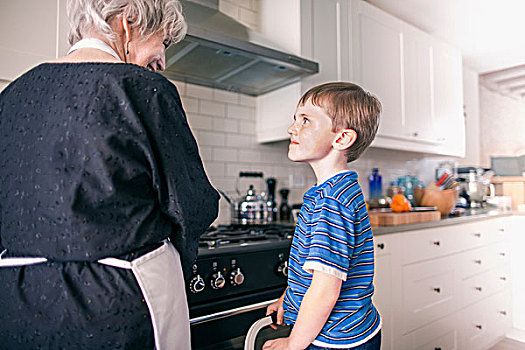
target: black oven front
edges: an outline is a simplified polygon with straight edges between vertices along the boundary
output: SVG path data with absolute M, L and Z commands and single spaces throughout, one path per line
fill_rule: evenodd
M 286 287 L 288 255 L 291 241 L 287 239 L 261 241 L 227 245 L 215 248 L 200 248 L 197 261 L 193 268 L 193 274 L 187 280 L 187 291 L 190 310 L 190 319 L 192 338 L 192 350 L 217 349 L 243 349 L 245 337 L 251 325 L 265 316 L 267 306 L 281 296 Z M 278 327 L 277 331 L 268 327 L 261 331 L 256 349 L 260 348 L 265 340 L 288 336 L 289 327 Z

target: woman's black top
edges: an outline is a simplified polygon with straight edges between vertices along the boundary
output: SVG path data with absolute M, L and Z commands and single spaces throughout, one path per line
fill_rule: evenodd
M 169 236 L 179 253 L 186 274 L 196 257 L 199 237 L 217 216 L 219 196 L 206 177 L 195 140 L 190 131 L 176 87 L 160 75 L 131 64 L 97 63 L 41 64 L 7 86 L 0 95 L 0 245 L 7 249 L 7 257 L 46 257 L 49 262 L 29 266 L 0 268 L 0 349 L 152 349 L 154 345 L 152 322 L 145 300 L 132 271 L 99 264 L 97 260 L 106 257 L 133 258 L 158 246 L 161 241 Z
M 176 87 L 162 76 L 135 65 L 103 63 L 40 64 L 9 85 L 0 96 L 0 238 L 9 256 L 39 256 L 54 261 L 94 261 L 106 257 L 120 257 L 159 242 L 169 236 L 180 254 L 186 273 L 196 257 L 199 236 L 217 216 L 218 194 L 210 184 L 204 171 L 195 140 L 189 128 Z

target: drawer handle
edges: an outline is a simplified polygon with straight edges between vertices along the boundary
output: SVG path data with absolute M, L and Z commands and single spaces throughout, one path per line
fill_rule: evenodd
M 478 286 L 479 287 L 475 287 L 476 290 L 480 292 L 482 292 L 482 287 Z
M 503 232 L 506 230 L 503 228 L 499 228 L 498 231 Z
M 433 244 L 437 246 L 440 246 L 440 241 L 434 241 Z
M 500 280 L 505 281 L 508 279 L 504 276 L 502 276 L 501 275 Z
M 482 264 L 482 260 L 478 259 L 480 260 L 477 260 L 473 261 L 477 264 L 481 265 Z
M 385 247 L 384 243 L 380 243 L 376 245 L 378 246 L 377 247 L 380 249 L 384 249 Z
M 504 310 L 500 311 L 499 313 L 505 316 L 507 316 L 507 312 Z
M 434 350 L 442 350 L 442 348 L 440 347 L 435 347 Z
M 477 232 L 478 233 L 474 233 L 474 236 L 480 238 L 481 238 L 481 233 Z
M 475 325 L 476 328 L 480 330 L 484 329 L 483 328 L 483 326 L 479 324 Z
M 435 293 L 440 293 L 441 291 L 440 287 L 435 287 L 437 288 L 433 288 L 433 291 L 437 292 Z
M 503 257 L 507 256 L 506 255 L 506 253 L 505 252 L 501 252 L 499 255 Z

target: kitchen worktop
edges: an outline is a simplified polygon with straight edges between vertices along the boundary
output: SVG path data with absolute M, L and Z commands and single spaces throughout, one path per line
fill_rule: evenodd
M 385 234 L 389 234 L 431 228 L 453 225 L 474 221 L 484 220 L 489 218 L 509 216 L 517 213 L 510 211 L 500 211 L 493 209 L 484 209 L 468 209 L 462 216 L 444 218 L 438 221 L 435 221 L 419 223 L 403 225 L 377 227 L 373 228 L 373 234 L 376 236 Z

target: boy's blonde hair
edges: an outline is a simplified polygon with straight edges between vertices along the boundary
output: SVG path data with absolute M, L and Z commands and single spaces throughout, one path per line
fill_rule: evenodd
M 357 134 L 357 138 L 355 142 L 345 153 L 348 162 L 351 162 L 359 158 L 368 147 L 374 139 L 378 129 L 381 110 L 381 103 L 377 98 L 359 86 L 355 84 L 347 82 L 331 82 L 316 86 L 308 90 L 301 98 L 297 104 L 300 106 L 304 105 L 309 99 L 313 105 L 323 108 L 332 120 L 332 131 L 337 132 L 343 129 L 351 129 L 355 130 Z

